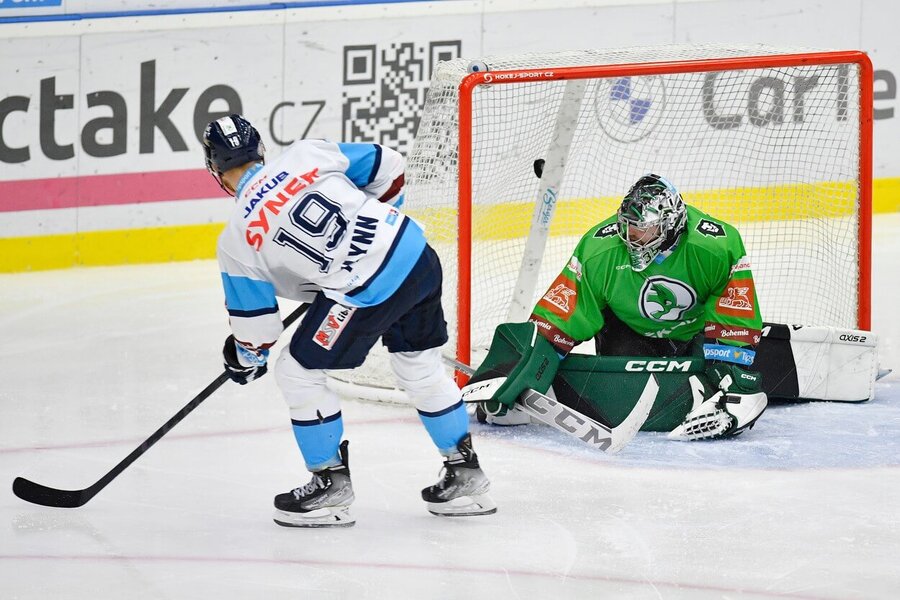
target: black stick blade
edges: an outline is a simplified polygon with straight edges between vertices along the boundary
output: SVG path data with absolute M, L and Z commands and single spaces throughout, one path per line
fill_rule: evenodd
M 52 507 L 65 508 L 77 508 L 89 501 L 93 495 L 89 488 L 84 490 L 63 490 L 46 487 L 18 476 L 13 483 L 13 493 L 22 500 L 35 504 Z

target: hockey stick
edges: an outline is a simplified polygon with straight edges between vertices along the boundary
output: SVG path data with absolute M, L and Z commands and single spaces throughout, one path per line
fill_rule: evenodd
M 229 379 L 228 372 L 224 371 L 171 418 L 98 481 L 89 487 L 79 490 L 65 490 L 48 487 L 21 477 L 15 478 L 12 488 L 15 495 L 21 499 L 31 503 L 46 506 L 64 508 L 76 508 L 84 505 L 173 428 Z M 309 304 L 302 304 L 282 321 L 285 329 L 302 316 L 308 308 Z
M 616 453 L 631 441 L 648 417 L 659 390 L 659 386 L 652 372 L 637 402 L 627 417 L 617 426 L 609 427 L 535 390 L 529 389 L 522 393 L 517 401 L 518 408 L 541 422 L 604 452 Z M 469 375 L 475 373 L 473 368 L 449 357 L 443 359 L 451 366 Z

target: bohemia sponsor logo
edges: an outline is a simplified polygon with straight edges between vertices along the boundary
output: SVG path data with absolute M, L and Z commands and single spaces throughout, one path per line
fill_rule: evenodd
M 538 305 L 563 318 L 568 319 L 577 302 L 577 293 L 575 284 L 567 277 L 561 273 L 551 285 L 549 289 L 538 303 Z
M 563 353 L 567 353 L 575 347 L 577 341 L 565 334 L 558 328 L 540 317 L 536 315 L 532 314 L 529 320 L 546 333 L 542 334 L 553 346 Z
M 273 215 L 278 215 L 281 209 L 286 203 L 319 178 L 318 167 L 310 171 L 292 179 L 276 194 L 276 198 L 265 202 L 259 210 L 257 219 L 248 223 L 245 236 L 246 242 L 259 252 L 264 241 L 263 234 L 268 233 L 269 227 L 267 211 Z M 254 198 L 248 206 L 251 211 L 260 200 L 262 196 L 258 199 Z
M 720 314 L 734 316 L 752 316 L 754 309 L 753 299 L 755 295 L 755 291 L 754 284 L 752 279 L 733 279 L 728 284 L 719 299 L 716 308 L 716 312 Z
M 336 303 L 328 313 L 313 336 L 314 342 L 326 350 L 330 350 L 340 336 L 356 309 L 352 307 L 345 307 Z
M 761 332 L 760 330 L 745 328 L 724 326 L 718 323 L 707 322 L 704 331 L 705 337 L 711 339 L 729 339 L 755 345 L 760 342 Z

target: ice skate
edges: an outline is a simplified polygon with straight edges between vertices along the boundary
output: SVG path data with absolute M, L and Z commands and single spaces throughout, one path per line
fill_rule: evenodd
M 470 516 L 492 514 L 496 512 L 496 505 L 488 494 L 490 483 L 479 465 L 477 457 L 472 448 L 471 436 L 467 434 L 457 445 L 458 451 L 445 459 L 442 479 L 436 484 L 422 490 L 422 498 L 426 501 L 429 512 L 439 516 Z
M 288 527 L 349 527 L 355 523 L 355 519 L 350 515 L 349 506 L 355 500 L 350 477 L 348 457 L 348 442 L 344 441 L 340 447 L 341 465 L 314 472 L 310 482 L 289 492 L 277 495 L 274 500 L 275 511 L 274 520 L 277 524 Z

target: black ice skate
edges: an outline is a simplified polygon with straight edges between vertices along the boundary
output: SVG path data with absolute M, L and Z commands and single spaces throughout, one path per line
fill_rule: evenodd
M 349 505 L 355 500 L 350 477 L 348 454 L 348 441 L 344 441 L 340 446 L 341 465 L 314 472 L 310 482 L 287 493 L 277 495 L 274 500 L 275 511 L 274 520 L 277 524 L 288 527 L 345 527 L 354 525 L 355 519 L 349 515 Z
M 443 470 L 443 478 L 436 484 L 422 490 L 422 497 L 427 503 L 429 512 L 439 516 L 472 516 L 496 513 L 496 505 L 487 493 L 490 487 L 490 482 L 480 468 L 477 457 L 472 448 L 471 436 L 467 434 L 457 445 L 458 452 L 445 459 Z

